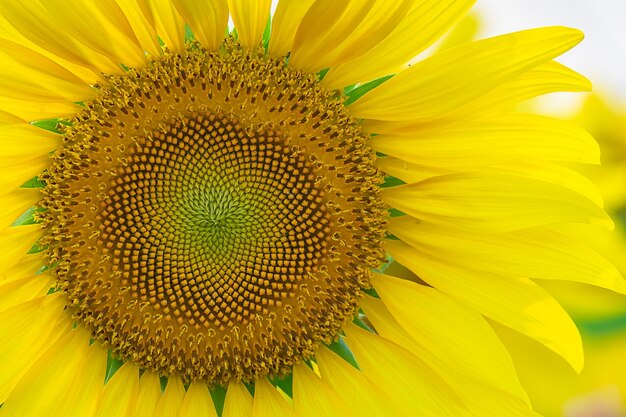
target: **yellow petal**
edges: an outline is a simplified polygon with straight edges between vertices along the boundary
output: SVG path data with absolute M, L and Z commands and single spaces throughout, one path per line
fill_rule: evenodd
M 106 352 L 98 346 L 89 346 L 90 334 L 79 327 L 63 336 L 40 357 L 23 376 L 4 404 L 2 411 L 5 416 L 26 417 L 37 417 L 49 414 L 51 410 L 55 410 L 55 415 L 66 416 L 79 416 L 92 415 L 98 404 L 99 395 L 103 384 L 106 366 Z
M 139 390 L 139 368 L 131 362 L 126 362 L 111 378 L 107 383 L 103 391 L 102 400 L 96 417 L 134 417 L 133 413 Z
M 49 153 L 61 144 L 62 136 L 25 123 L 0 126 L 0 196 L 11 192 L 39 173 L 50 164 Z
M 489 92 L 504 82 L 513 78 L 532 68 L 561 54 L 571 48 L 582 40 L 583 36 L 581 32 L 569 28 L 551 27 L 519 32 L 474 42 L 450 49 L 435 55 L 401 72 L 377 88 L 371 90 L 349 107 L 350 113 L 356 117 L 383 120 L 403 120 L 420 121 L 431 120 L 453 110 Z
M 50 166 L 51 161 L 49 156 L 46 153 L 45 155 L 33 156 L 25 155 L 24 160 L 20 160 L 4 163 L 0 167 L 0 195 L 13 191 L 37 175 Z
M 107 350 L 103 348 L 100 344 L 96 342 L 89 346 L 82 358 L 82 362 L 78 368 L 71 385 L 65 387 L 65 392 L 71 392 L 73 399 L 67 402 L 67 417 L 76 417 L 93 416 L 98 410 L 102 396 L 107 364 Z
M 415 340 L 458 372 L 464 375 L 481 380 L 488 385 L 502 389 L 519 398 L 526 399 L 526 395 L 517 378 L 511 359 L 493 330 L 480 314 L 462 305 L 438 290 L 408 281 L 384 275 L 376 275 L 373 280 L 374 287 L 389 310 L 397 321 Z
M 130 67 L 139 68 L 143 67 L 147 61 L 144 52 L 123 12 L 116 2 L 86 2 L 79 0 L 49 0 L 42 3 L 47 10 L 53 20 L 76 39 L 94 51 L 108 58 L 117 64 L 122 63 Z
M 19 379 L 41 355 L 62 335 L 70 330 L 71 321 L 70 316 L 63 312 L 64 300 L 62 296 L 56 295 L 41 297 L 0 313 L 0 354 L 3 359 L 2 373 L 0 371 L 0 403 L 4 402 L 7 398 Z
M 0 232 L 1 232 L 11 225 L 16 220 L 27 210 L 36 204 L 41 199 L 41 195 L 39 189 L 29 189 L 21 188 L 13 191 L 0 197 L 0 207 L 2 207 L 2 211 L 0 214 Z
M 335 392 L 326 385 L 318 375 L 305 364 L 294 365 L 293 376 L 293 395 L 295 414 L 298 417 L 358 417 L 354 415 L 349 414 Z
M 514 109 L 517 104 L 529 99 L 555 92 L 580 92 L 591 91 L 592 87 L 591 83 L 586 77 L 555 61 L 548 61 L 526 72 L 517 78 L 505 83 L 466 106 L 459 108 L 457 112 L 453 112 L 449 116 L 453 118 L 459 117 L 465 114 L 471 114 L 499 109 Z
M 5 272 L 0 274 L 0 284 L 5 285 L 15 281 L 30 277 L 40 272 L 42 268 L 46 263 L 44 260 L 41 252 L 33 254 L 29 254 L 25 256 L 10 269 Z
M 502 416 L 515 417 L 542 417 L 534 411 L 530 405 L 519 398 L 502 391 L 495 387 L 486 386 L 479 381 L 468 380 L 464 383 L 454 386 L 460 394 L 473 416 L 479 416 L 498 417 Z M 550 374 L 546 373 L 544 376 Z
M 259 46 L 268 20 L 270 16 L 271 0 L 258 0 L 254 1 L 242 0 L 228 0 L 231 17 L 232 16 L 239 40 L 243 46 L 253 49 Z
M 0 39 L 0 59 L 3 64 L 0 68 L 0 90 L 3 96 L 18 100 L 27 100 L 47 102 L 75 102 L 93 97 L 96 91 L 70 72 L 47 57 L 9 40 Z
M 9 112 L 6 111 L 1 108 L 0 109 L 0 125 L 10 124 L 14 124 L 18 123 L 29 122 L 25 118 L 13 113 Z M 1 107 L 1 102 L 0 105 Z
M 47 57 L 63 67 L 81 79 L 87 84 L 92 85 L 102 80 L 102 73 L 96 68 L 91 66 L 83 55 L 83 49 L 88 49 L 83 45 L 76 45 L 77 49 L 70 52 L 74 53 L 81 51 L 78 55 L 80 63 L 69 61 L 58 55 L 52 51 L 48 50 L 33 42 L 23 35 L 6 19 L 11 17 L 0 14 L 0 38 L 12 41 L 17 43 Z M 105 59 L 110 66 L 110 61 L 100 55 L 99 59 Z M 61 36 L 68 36 L 67 34 L 61 34 Z M 54 36 L 59 36 L 55 32 Z M 6 6 L 0 5 L 1 8 Z M 68 42 L 71 42 L 68 37 Z
M 160 380 L 158 375 L 149 371 L 144 371 L 139 380 L 139 393 L 136 401 L 136 405 L 134 410 L 134 414 L 131 414 L 132 417 L 154 417 L 156 408 L 162 396 Z
M 475 40 L 481 28 L 481 19 L 478 15 L 478 13 L 470 12 L 449 32 L 445 36 L 442 42 L 437 47 L 437 51 L 441 51 L 467 43 Z
M 135 1 L 119 0 L 115 1 L 124 14 L 134 33 L 142 49 L 152 56 L 157 57 L 162 54 L 162 49 L 158 42 L 158 38 L 153 20 L 149 20 L 150 14 L 146 15 L 143 11 L 140 3 Z
M 548 61 L 508 81 L 503 82 L 500 86 L 470 102 L 436 118 L 436 120 L 422 121 L 389 121 L 367 120 L 362 124 L 368 131 L 380 134 L 412 134 L 452 124 L 458 125 L 460 121 L 482 114 L 491 114 L 498 110 L 515 110 L 518 103 L 545 94 L 556 92 L 575 92 L 588 91 L 592 88 L 589 80 L 572 70 L 554 61 Z
M 380 77 L 398 72 L 407 62 L 423 51 L 434 42 L 465 14 L 475 0 L 424 0 L 414 2 L 413 6 L 407 15 L 387 37 L 369 51 L 355 59 L 331 69 L 322 81 L 322 85 L 332 89 L 339 88 L 361 82 L 366 82 Z
M 185 23 L 170 0 L 137 0 L 148 22 L 153 25 L 158 35 L 165 44 L 166 47 L 173 51 L 182 51 L 185 47 Z
M 2 96 L 0 99 L 0 112 L 2 112 L 17 116 L 25 121 L 30 121 L 46 119 L 72 115 L 78 112 L 80 108 L 73 103 L 67 102 L 52 103 L 44 102 L 37 102 L 20 100 L 16 100 L 8 97 Z
M 374 150 L 414 163 L 437 167 L 451 167 L 460 169 L 538 161 L 549 161 L 591 163 L 600 164 L 600 150 L 598 145 L 590 134 L 571 123 L 543 116 L 515 113 L 505 113 L 453 126 L 407 135 L 380 135 L 373 138 L 369 143 Z
M 166 417 L 177 416 L 185 395 L 185 390 L 181 378 L 178 376 L 169 376 L 167 385 L 164 392 L 159 401 L 155 410 L 154 417 Z
M 0 126 L 9 125 L 9 126 L 18 125 L 29 122 L 23 118 L 5 111 L 1 111 L 0 114 Z
M 407 15 L 416 2 L 412 0 L 378 0 L 372 5 L 367 14 L 345 38 L 331 39 L 327 53 L 318 55 L 319 62 L 317 66 L 321 69 L 328 67 L 333 67 L 354 59 L 368 52 L 386 38 L 392 32 L 396 29 L 398 25 Z M 338 24 L 343 26 L 342 21 Z
M 5 171 L 4 167 L 43 157 L 47 158 L 49 153 L 56 148 L 62 143 L 62 136 L 39 128 L 26 123 L 0 126 L 0 149 L 3 153 L 0 157 L 0 170 Z
M 180 411 L 177 417 L 196 417 L 200 416 L 205 417 L 217 417 L 217 414 L 206 384 L 202 382 L 192 382 L 189 386 L 180 408 Z
M 493 232 L 506 232 L 544 225 L 570 223 L 592 223 L 612 228 L 613 224 L 607 214 L 593 202 L 583 196 L 565 188 L 545 182 L 522 177 L 499 175 L 486 175 L 479 173 L 468 173 L 435 177 L 417 183 L 390 188 L 383 190 L 383 198 L 389 205 L 415 217 L 429 222 L 454 226 L 468 230 L 479 230 Z
M 364 0 L 358 1 L 352 0 L 339 2 L 331 0 L 317 0 L 308 10 L 304 16 L 298 28 L 293 44 L 289 61 L 289 66 L 311 72 L 315 72 L 329 66 L 329 60 L 325 60 L 338 44 L 351 34 L 360 24 L 374 5 L 374 0 Z
M 584 196 L 599 207 L 603 207 L 603 198 L 596 184 L 578 172 L 555 163 L 544 162 L 535 164 L 525 163 L 517 163 L 512 165 L 487 167 L 476 167 L 471 170 L 482 175 L 492 175 L 511 174 L 550 183 L 564 187 Z M 375 163 L 378 169 L 407 183 L 416 183 L 434 177 L 456 173 L 456 169 L 452 167 L 435 167 L 418 164 L 410 163 L 395 157 L 379 157 Z
M 3 311 L 41 296 L 45 296 L 53 284 L 54 278 L 48 273 L 44 273 L 16 280 L 0 286 L 0 311 Z
M 352 415 L 357 416 L 361 416 L 384 417 L 389 415 L 389 402 L 395 401 L 393 399 L 384 395 L 373 382 L 368 379 L 357 369 L 336 354 L 325 348 L 321 348 L 316 351 L 316 360 L 318 365 L 323 379 L 328 385 L 340 398 Z
M 291 65 L 312 72 L 335 66 L 363 55 L 389 35 L 409 12 L 415 2 L 411 0 L 394 1 L 384 0 L 375 2 L 367 1 L 337 2 L 318 2 L 307 12 L 297 33 L 289 63 Z
M 68 31 L 58 25 L 57 21 L 52 17 L 41 2 L 26 2 L 22 4 L 6 1 L 0 3 L 0 14 L 21 35 L 37 46 L 62 59 L 90 70 L 95 75 L 103 72 L 113 74 L 122 72 L 121 67 L 108 58 L 102 55 L 83 44 Z
M 432 177 L 451 174 L 457 172 L 453 169 L 449 168 L 433 167 L 410 163 L 395 157 L 378 157 L 375 163 L 376 167 L 391 176 L 398 178 L 407 183 L 416 183 Z
M 293 407 L 266 378 L 262 378 L 255 381 L 255 391 L 253 403 L 252 417 L 294 417 L 295 413 Z
M 618 327 L 611 329 L 611 324 L 621 325 L 621 318 L 626 316 L 626 296 L 612 291 L 586 284 L 578 283 L 569 281 L 541 280 L 536 283 L 551 294 L 576 322 L 583 325 L 583 338 L 588 325 L 596 326 L 594 325 L 608 324 L 607 333 L 612 334 L 617 333 Z
M 229 15 L 228 2 L 225 0 L 213 0 L 209 2 L 200 2 L 193 0 L 174 0 L 172 1 L 179 13 L 191 28 L 196 38 L 202 43 L 205 48 L 212 50 L 217 49 L 224 39 L 224 34 L 227 29 Z
M 27 253 L 36 242 L 41 235 L 41 225 L 37 224 L 23 226 L 11 227 L 0 233 L 0 274 L 6 272 L 15 265 L 27 255 Z
M 583 364 L 583 355 L 580 337 L 576 327 L 568 315 L 553 297 L 536 284 L 527 278 L 520 277 L 520 273 L 513 266 L 510 271 L 497 274 L 470 263 L 473 256 L 469 253 L 460 258 L 450 257 L 448 251 L 434 252 L 429 248 L 422 249 L 412 248 L 398 242 L 390 242 L 389 254 L 396 260 L 415 272 L 419 271 L 420 278 L 436 288 L 486 316 L 537 340 L 563 357 L 576 369 L 580 370 Z M 501 253 L 496 249 L 490 254 L 492 259 L 500 259 Z M 471 245 L 471 241 L 467 241 L 466 249 Z M 538 248 L 537 256 L 543 258 Z
M 585 351 L 585 366 L 580 375 L 576 374 L 570 367 L 552 352 L 544 348 L 539 344 L 504 327 L 495 325 L 494 327 L 500 337 L 506 343 L 516 365 L 521 379 L 525 384 L 536 411 L 545 416 L 578 415 L 585 416 L 594 414 L 569 414 L 565 411 L 567 406 L 571 406 L 576 400 L 585 397 L 590 399 L 604 391 L 614 389 L 616 398 L 626 385 L 626 373 L 624 369 L 623 355 L 626 342 L 626 335 L 622 332 L 616 332 L 611 335 L 583 336 Z
M 435 355 L 427 350 L 409 335 L 400 325 L 383 302 L 379 299 L 365 294 L 360 300 L 359 303 L 367 318 L 374 326 L 378 335 L 402 347 L 429 365 L 438 373 L 445 375 L 440 369 L 446 367 L 447 363 L 438 359 Z
M 41 156 L 46 156 L 53 150 L 62 144 L 62 136 L 58 134 L 38 128 L 27 123 L 20 124 L 4 125 L 0 126 L 0 145 L 2 153 L 0 156 L 0 160 L 3 166 L 19 161 L 26 161 Z
M 346 340 L 356 359 L 363 373 L 385 393 L 388 397 L 393 398 L 393 402 L 387 404 L 388 408 L 395 410 L 394 415 L 465 416 L 467 412 L 457 395 L 450 388 L 433 370 L 408 351 L 397 345 L 381 337 L 350 324 L 344 328 L 347 336 Z
M 602 287 L 626 294 L 626 282 L 617 269 L 600 255 L 585 245 L 582 240 L 577 240 L 551 230 L 542 228 L 499 234 L 484 234 L 473 232 L 466 232 L 450 227 L 422 223 L 407 216 L 390 221 L 389 231 L 413 247 L 413 251 L 400 242 L 389 241 L 389 250 L 396 250 L 403 259 L 415 259 L 411 256 L 424 257 L 436 256 L 437 260 L 452 265 L 502 277 L 514 276 L 519 277 L 530 277 L 534 279 L 555 279 L 581 282 Z M 423 279 L 427 280 L 421 271 L 416 273 Z M 414 262 L 415 267 L 419 268 L 420 262 Z
M 623 159 L 614 159 L 624 157 L 618 156 L 620 151 L 611 149 L 611 145 L 605 143 L 601 143 L 603 161 L 601 166 L 586 166 L 581 168 L 575 168 L 583 174 L 591 179 L 601 192 L 607 212 L 618 212 L 626 201 L 626 187 L 622 187 L 626 182 L 626 164 Z M 615 147 L 620 150 L 623 145 L 619 145 Z M 596 137 L 600 138 L 596 132 Z
M 384 341 L 382 342 L 371 337 L 365 337 L 357 331 L 357 340 L 352 339 L 351 346 L 352 350 L 359 345 L 359 335 L 361 338 L 360 342 L 365 350 L 369 339 L 375 342 L 373 346 L 380 355 L 392 356 L 396 362 L 408 357 L 407 363 L 415 365 L 419 369 L 424 368 L 425 372 L 421 370 L 413 375 L 409 373 L 403 378 L 418 378 L 427 379 L 434 370 L 436 382 L 443 378 L 444 383 L 452 387 L 460 380 L 465 382 L 469 379 L 452 370 L 450 364 L 439 358 L 414 339 L 401 327 L 382 301 L 365 294 L 360 300 L 360 305 L 367 318 L 374 326 L 377 333 Z M 393 386 L 403 382 L 392 382 L 390 396 L 394 397 Z M 454 394 L 461 396 L 463 392 L 455 389 Z M 371 383 L 377 383 L 375 373 Z M 378 368 L 373 361 L 372 368 Z M 385 376 L 383 380 L 394 377 Z M 368 358 L 361 357 L 361 362 Z M 397 368 L 405 368 L 406 364 Z M 398 347 L 404 348 L 403 352 Z M 380 372 L 385 372 L 383 368 Z M 384 383 L 380 380 L 379 384 Z
M 578 172 L 558 164 L 546 162 L 539 164 L 518 164 L 494 167 L 493 172 L 512 174 L 547 182 L 557 185 L 565 187 L 577 193 L 582 195 L 600 207 L 604 206 L 603 196 L 597 185 L 588 178 Z
M 293 44 L 297 29 L 305 14 L 315 0 L 280 0 L 273 16 L 270 42 L 268 50 L 271 55 L 275 57 L 281 57 L 287 54 L 291 49 Z
M 222 413 L 222 417 L 251 417 L 253 406 L 253 399 L 244 384 L 239 382 L 231 382 L 228 387 L 224 404 L 224 408 Z
M 512 416 L 538 417 L 526 402 L 495 387 L 486 385 L 479 374 L 474 378 L 456 372 L 445 360 L 440 360 L 424 349 L 402 329 L 385 306 L 382 301 L 369 296 L 365 296 L 360 301 L 361 305 L 367 316 L 381 336 L 401 346 L 422 358 L 446 381 L 470 411 L 472 415 L 493 417 Z

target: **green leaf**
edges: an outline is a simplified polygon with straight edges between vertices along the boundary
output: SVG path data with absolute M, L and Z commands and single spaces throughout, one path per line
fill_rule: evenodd
M 275 386 L 279 388 L 284 392 L 290 397 L 293 397 L 293 374 L 291 373 L 282 377 L 273 376 L 269 378 L 270 382 Z
M 40 245 L 39 242 L 36 242 L 27 253 L 28 254 L 33 254 L 38 253 L 43 251 L 48 247 Z
M 217 414 L 221 417 L 223 412 L 224 405 L 226 394 L 226 388 L 219 385 L 211 389 L 210 392 Z
M 384 264 L 383 264 L 379 267 L 375 269 L 372 270 L 380 273 L 384 273 L 387 268 L 396 261 L 388 254 L 386 254 L 386 260 Z M 371 289 L 370 292 L 364 291 L 373 296 L 377 298 L 379 298 L 378 294 L 374 291 L 376 290 Z M 390 240 L 395 240 L 398 238 L 393 235 L 389 235 Z
M 347 95 L 359 85 L 357 84 L 354 84 L 344 87 L 344 92 L 343 90 L 344 95 Z
M 388 211 L 390 217 L 399 217 L 404 216 L 407 214 L 395 208 L 389 208 Z
M 385 82 L 394 76 L 394 74 L 391 74 L 366 83 L 359 86 L 350 90 L 346 95 L 346 99 L 343 105 L 347 105 L 351 104 L 367 93 Z
M 107 353 L 107 363 L 105 377 L 105 385 L 110 379 L 125 362 L 114 356 L 110 348 Z
M 262 37 L 263 46 L 266 52 L 268 50 L 271 34 L 271 27 L 272 21 L 271 14 L 267 21 Z
M 34 224 L 39 223 L 35 218 L 36 213 L 41 212 L 41 209 L 35 207 L 31 207 L 25 212 L 16 220 L 12 224 L 12 226 L 17 226 L 30 225 Z
M 168 378 L 165 376 L 161 376 L 159 377 L 160 381 L 160 387 L 162 392 L 164 392 L 168 382 Z
M 372 329 L 366 324 L 358 317 L 355 317 L 352 322 L 361 328 L 371 333 L 374 333 L 373 329 Z
M 25 182 L 21 187 L 22 188 L 44 188 L 46 185 L 46 183 L 38 178 L 39 177 L 35 177 Z
M 329 349 L 339 355 L 343 359 L 357 369 L 360 369 L 354 355 L 348 346 L 345 342 L 342 336 L 340 336 L 337 341 L 330 344 L 326 345 Z
M 373 288 L 366 289 L 362 289 L 363 292 L 372 297 L 379 299 L 380 297 L 374 288 L 372 287 Z M 384 264 L 387 265 L 388 265 L 388 263 Z
M 318 81 L 319 83 L 324 78 L 330 69 L 331 68 L 326 68 L 321 70 L 317 73 Z
M 406 184 L 405 182 L 398 178 L 388 175 L 387 175 L 383 183 L 379 185 L 382 189 L 383 188 L 393 187 Z
M 195 36 L 192 30 L 188 24 L 185 24 L 185 42 L 192 42 L 195 40 Z
M 60 123 L 60 119 L 56 118 L 53 118 L 49 119 L 45 119 L 31 122 L 32 125 L 45 130 L 53 132 L 58 134 L 62 133 L 57 128 Z

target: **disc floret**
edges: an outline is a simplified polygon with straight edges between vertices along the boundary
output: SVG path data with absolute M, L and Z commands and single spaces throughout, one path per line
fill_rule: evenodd
M 229 39 L 219 51 L 210 52 L 193 43 L 183 53 L 167 53 L 141 70 L 129 69 L 124 75 L 108 77 L 98 88 L 99 96 L 85 105 L 64 130 L 65 145 L 53 155 L 53 164 L 46 174 L 42 218 L 47 231 L 48 259 L 55 267 L 58 285 L 67 295 L 69 308 L 77 319 L 118 356 L 165 375 L 182 374 L 185 378 L 219 384 L 288 372 L 295 363 L 312 356 L 319 344 L 332 341 L 357 311 L 360 289 L 369 286 L 369 270 L 382 263 L 386 210 L 378 195 L 379 172 L 373 166 L 375 156 L 367 146 L 367 136 L 346 112 L 339 98 L 319 87 L 316 76 L 289 69 L 282 59 L 268 58 L 263 51 L 247 51 Z

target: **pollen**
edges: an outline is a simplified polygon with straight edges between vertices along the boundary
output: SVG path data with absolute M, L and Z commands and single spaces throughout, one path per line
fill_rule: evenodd
M 54 266 L 58 288 L 67 294 L 67 310 L 118 357 L 167 376 L 174 374 L 215 385 L 236 381 L 250 381 L 264 375 L 283 375 L 303 359 L 311 358 L 320 344 L 332 342 L 358 311 L 359 293 L 370 285 L 370 271 L 384 261 L 383 243 L 387 210 L 378 193 L 381 174 L 373 166 L 375 158 L 357 121 L 348 115 L 338 94 L 320 88 L 317 76 L 287 68 L 284 59 L 269 58 L 262 49 L 250 52 L 229 38 L 219 51 L 206 51 L 197 44 L 189 44 L 183 53 L 166 53 L 141 70 L 129 69 L 122 75 L 110 76 L 97 87 L 99 94 L 64 126 L 64 145 L 53 154 L 53 164 L 44 176 L 46 183 L 40 216 L 47 231 L 43 241 L 50 266 Z

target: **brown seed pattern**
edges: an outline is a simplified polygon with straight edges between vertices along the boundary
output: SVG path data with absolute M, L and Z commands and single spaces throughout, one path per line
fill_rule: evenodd
M 183 54 L 166 54 L 141 71 L 133 69 L 98 86 L 101 94 L 81 111 L 64 131 L 66 144 L 54 154 L 42 203 L 49 262 L 55 266 L 58 285 L 68 295 L 68 305 L 78 321 L 119 356 L 165 375 L 180 374 L 186 378 L 216 384 L 287 373 L 295 363 L 312 356 L 319 344 L 332 341 L 357 311 L 360 289 L 369 286 L 369 270 L 382 262 L 386 209 L 378 194 L 379 173 L 373 166 L 374 156 L 356 122 L 349 117 L 339 99 L 318 86 L 316 77 L 287 68 L 282 60 L 269 58 L 261 51 L 246 51 L 229 39 L 218 52 L 209 52 L 192 43 Z

